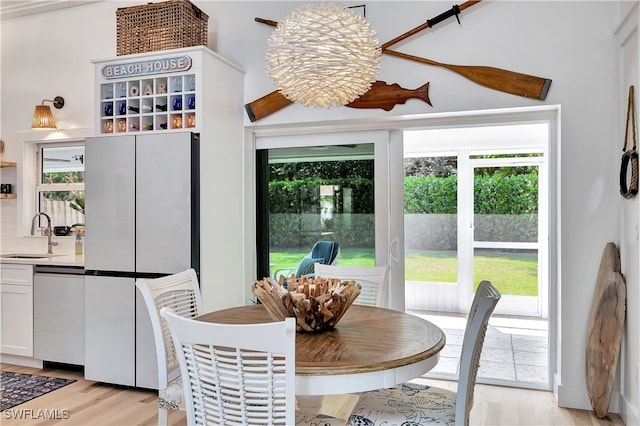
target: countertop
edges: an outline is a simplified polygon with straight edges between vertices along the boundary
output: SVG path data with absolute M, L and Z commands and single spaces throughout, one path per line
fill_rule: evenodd
M 68 266 L 75 266 L 84 267 L 84 255 L 66 254 L 62 254 L 58 255 L 54 253 L 54 257 L 38 258 L 3 258 L 2 256 L 19 253 L 20 254 L 30 254 L 30 252 L 9 252 L 0 254 L 0 264 L 20 264 L 43 265 Z

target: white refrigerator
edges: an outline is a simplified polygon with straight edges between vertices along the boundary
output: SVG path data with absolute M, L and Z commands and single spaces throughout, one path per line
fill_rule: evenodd
M 85 184 L 85 379 L 144 388 L 157 388 L 157 363 L 151 326 L 145 304 L 135 288 L 135 279 L 141 277 L 157 277 L 181 271 L 191 267 L 199 271 L 199 135 L 188 132 L 149 134 L 95 137 L 87 139 L 85 146 L 86 169 Z

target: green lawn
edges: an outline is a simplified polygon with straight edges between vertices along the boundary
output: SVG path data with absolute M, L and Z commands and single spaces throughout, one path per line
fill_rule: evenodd
M 476 286 L 483 279 L 489 280 L 505 295 L 537 296 L 537 256 L 532 254 L 487 252 L 476 255 L 474 265 L 474 282 Z M 405 261 L 405 279 L 409 281 L 457 282 L 457 260 L 454 252 L 427 251 L 425 252 L 411 252 L 407 254 Z M 375 265 L 373 249 L 341 249 L 337 264 L 344 266 L 371 266 Z M 308 252 L 301 250 L 288 250 L 270 253 L 271 271 L 282 268 L 295 266 Z

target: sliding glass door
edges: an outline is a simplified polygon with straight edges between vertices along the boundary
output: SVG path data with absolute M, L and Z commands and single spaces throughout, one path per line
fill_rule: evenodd
M 256 191 L 257 197 L 256 226 L 257 232 L 258 276 L 289 275 L 296 272 L 303 258 L 309 255 L 314 244 L 319 241 L 333 241 L 339 244 L 339 253 L 335 263 L 344 266 L 369 266 L 388 263 L 388 245 L 387 220 L 388 190 L 386 177 L 388 173 L 388 132 L 358 132 L 351 134 L 325 134 L 306 136 L 261 137 L 256 139 Z
M 336 264 L 357 266 L 390 265 L 390 307 L 398 309 L 466 313 L 473 297 L 474 289 L 481 278 L 514 283 L 518 289 L 504 288 L 504 299 L 499 311 L 546 317 L 548 301 L 548 248 L 540 243 L 547 241 L 548 214 L 546 188 L 547 176 L 548 122 L 466 128 L 394 131 L 368 131 L 304 135 L 260 136 L 256 137 L 256 231 L 257 273 L 259 277 L 293 273 L 317 241 L 335 241 L 341 246 Z M 521 278 L 523 273 L 529 278 L 525 287 Z M 511 309 L 508 299 L 518 303 Z M 500 261 L 509 267 L 495 266 Z
M 547 241 L 548 211 L 546 200 L 547 171 L 545 153 L 547 148 L 548 132 L 546 124 L 404 131 L 404 215 L 406 308 L 414 310 L 467 313 L 477 284 L 484 279 L 492 281 L 504 296 L 495 313 L 546 317 L 548 302 L 548 248 L 540 243 Z

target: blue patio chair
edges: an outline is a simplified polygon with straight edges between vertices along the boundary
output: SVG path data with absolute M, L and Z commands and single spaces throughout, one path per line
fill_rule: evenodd
M 339 243 L 332 241 L 318 241 L 313 245 L 311 252 L 306 255 L 295 267 L 287 268 L 281 268 L 275 271 L 273 275 L 274 279 L 278 280 L 281 274 L 288 278 L 293 274 L 297 277 L 304 275 L 308 277 L 314 277 L 314 264 L 318 263 L 330 265 L 334 265 L 337 261 L 340 249 Z

